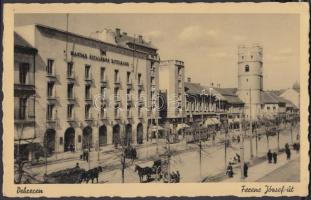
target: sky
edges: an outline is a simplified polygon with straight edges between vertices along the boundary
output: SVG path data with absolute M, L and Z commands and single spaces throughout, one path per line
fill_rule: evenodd
M 299 16 L 294 14 L 69 14 L 68 27 L 69 31 L 89 36 L 91 32 L 108 28 L 114 29 L 119 28 L 130 35 L 142 35 L 147 41 L 151 40 L 154 45 L 158 48 L 161 60 L 172 59 L 182 60 L 185 64 L 186 77 L 191 77 L 192 81 L 203 85 L 218 84 L 222 87 L 237 87 L 238 79 L 237 73 L 238 69 L 237 60 L 237 48 L 239 44 L 258 43 L 263 46 L 263 82 L 265 90 L 280 89 L 290 88 L 294 82 L 299 81 Z M 15 16 L 15 27 L 37 23 L 46 25 L 66 30 L 66 14 L 19 14 Z

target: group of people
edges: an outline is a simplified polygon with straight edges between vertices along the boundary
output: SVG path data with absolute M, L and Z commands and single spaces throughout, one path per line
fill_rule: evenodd
M 240 163 L 241 161 L 240 156 L 237 152 L 233 158 L 233 162 L 229 162 L 228 166 L 227 167 L 226 175 L 228 175 L 228 177 L 231 177 L 229 178 L 233 177 L 234 173 L 233 171 L 233 167 L 232 165 L 236 163 Z M 243 167 L 243 174 L 245 178 L 248 177 L 248 165 L 245 161 Z
M 276 164 L 277 162 L 277 153 L 275 152 L 272 153 L 270 149 L 267 154 L 268 163 L 272 163 L 272 159 L 273 161 L 273 163 Z
M 232 178 L 234 174 L 233 167 L 231 162 L 229 162 L 229 165 L 227 167 L 226 176 L 227 174 L 229 178 Z M 243 166 L 243 174 L 244 178 L 248 177 L 248 164 L 245 162 Z
M 180 181 L 180 174 L 178 170 L 175 172 L 174 171 L 170 173 L 170 183 L 179 183 Z M 169 181 L 168 173 L 164 173 L 163 180 L 164 178 L 163 182 L 165 183 L 168 183 Z

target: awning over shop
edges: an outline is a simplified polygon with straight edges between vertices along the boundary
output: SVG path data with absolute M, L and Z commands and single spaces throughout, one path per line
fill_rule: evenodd
M 240 122 L 240 119 L 239 118 L 236 118 L 232 121 L 236 123 Z
M 178 124 L 176 130 L 177 131 L 181 130 L 182 129 L 187 128 L 190 126 L 184 123 L 180 123 L 182 124 Z
M 155 125 L 154 126 L 153 125 L 151 129 L 152 131 L 156 131 L 159 130 L 157 131 L 164 130 L 164 128 L 160 126 Z
M 14 140 L 14 144 L 17 145 L 31 144 L 40 143 L 40 138 L 37 137 L 37 138 L 19 139 L 21 140 L 16 139 Z
M 205 122 L 205 126 L 207 126 L 219 124 L 219 120 L 215 118 L 208 118 Z
M 214 124 L 220 124 L 220 121 L 216 118 L 212 118 L 212 119 L 214 122 Z

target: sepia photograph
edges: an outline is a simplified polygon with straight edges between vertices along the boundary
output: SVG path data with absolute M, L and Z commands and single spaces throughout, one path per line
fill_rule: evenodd
M 167 13 L 141 12 L 119 13 L 61 12 L 47 12 L 13 13 L 11 61 L 12 65 L 8 68 L 12 73 L 12 91 L 3 91 L 12 94 L 11 102 L 14 109 L 14 129 L 9 131 L 14 141 L 5 140 L 4 143 L 11 143 L 13 159 L 9 161 L 13 171 L 10 182 L 17 186 L 16 193 L 27 194 L 37 185 L 52 184 L 62 188 L 62 184 L 105 185 L 139 183 L 138 188 L 142 185 L 170 185 L 186 183 L 212 184 L 241 183 L 236 191 L 247 194 L 289 195 L 296 189 L 292 184 L 304 182 L 306 177 L 301 176 L 302 162 L 307 151 L 302 156 L 300 148 L 301 141 L 305 140 L 304 146 L 308 149 L 307 128 L 302 129 L 300 120 L 307 120 L 308 113 L 302 115 L 301 107 L 307 112 L 306 104 L 302 105 L 302 74 L 306 74 L 308 66 L 304 66 L 306 60 L 301 61 L 306 48 L 302 48 L 301 15 L 297 13 L 215 13 L 201 12 Z M 247 186 L 247 183 L 266 183 L 259 187 Z M 283 189 L 270 183 L 284 183 Z M 4 119 L 6 110 L 4 106 Z

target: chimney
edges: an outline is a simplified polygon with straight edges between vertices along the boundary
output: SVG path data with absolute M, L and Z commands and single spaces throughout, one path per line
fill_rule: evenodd
M 144 36 L 140 35 L 138 37 L 140 43 L 142 43 L 143 39 L 143 37 Z
M 126 36 L 127 36 L 127 32 L 123 32 L 123 35 Z
M 188 77 L 187 80 L 190 84 L 191 82 L 191 77 Z
M 120 37 L 121 34 L 119 33 L 121 32 L 120 28 L 117 28 L 115 29 L 117 37 Z

